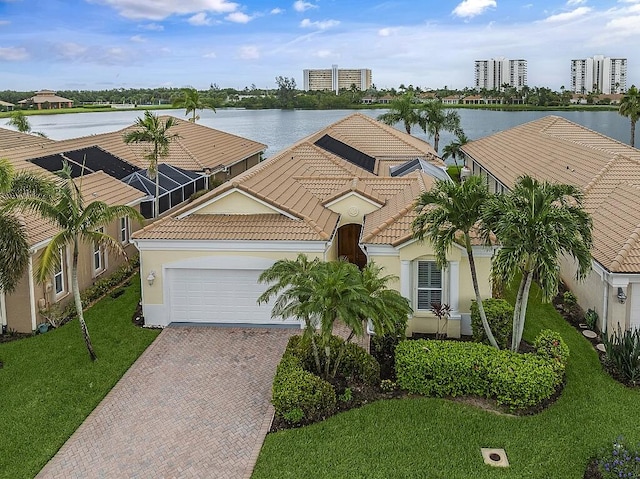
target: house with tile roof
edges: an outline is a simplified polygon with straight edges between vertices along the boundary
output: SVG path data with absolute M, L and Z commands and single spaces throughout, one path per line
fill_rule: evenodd
M 576 267 L 572 260 L 562 258 L 561 271 L 563 280 L 577 296 L 580 304 L 584 309 L 593 308 L 598 314 L 602 323 L 598 326 L 603 331 L 615 332 L 619 325 L 622 329 L 640 328 L 640 211 L 638 200 L 640 196 L 640 150 L 634 148 L 557 116 L 548 116 L 464 145 L 466 165 L 472 173 L 485 177 L 491 191 L 502 193 L 512 187 L 520 175 L 527 174 L 542 180 L 575 185 L 584 191 L 584 207 L 593 217 L 592 271 L 584 282 L 575 281 Z
M 44 109 L 50 109 L 73 108 L 73 100 L 58 96 L 55 91 L 49 90 L 42 90 L 37 92 L 31 97 L 21 100 L 18 102 L 22 107 L 31 108 L 35 108 L 39 110 Z
M 282 320 L 271 318 L 272 304 L 259 305 L 256 300 L 268 285 L 258 283 L 259 274 L 280 259 L 295 259 L 299 253 L 324 260 L 344 258 L 360 267 L 373 260 L 398 279 L 393 286 L 409 299 L 414 309 L 408 332 L 435 332 L 439 325 L 430 310 L 432 302 L 448 303 L 452 310 L 451 319 L 439 329 L 454 338 L 470 331 L 470 308 L 473 291 L 466 255 L 461 246 L 449 252 L 447 269 L 438 269 L 431 245 L 413 240 L 411 224 L 415 216 L 415 202 L 420 193 L 431 188 L 435 177 L 446 177 L 443 163 L 430 144 L 356 112 L 301 140 L 282 152 L 229 181 L 176 212 L 136 232 L 132 238 L 140 252 L 142 277 L 151 279 L 142 282 L 145 323 L 164 327 L 170 323 L 276 324 Z M 476 244 L 476 253 L 482 293 L 488 297 L 492 287 L 488 280 L 492 250 Z
M 86 200 L 97 199 L 113 204 L 126 204 L 134 207 L 150 220 L 155 217 L 153 210 L 155 185 L 146 175 L 147 160 L 144 159 L 148 146 L 140 144 L 124 144 L 123 136 L 132 126 L 115 132 L 59 141 L 55 141 L 0 128 L 0 157 L 8 159 L 17 171 L 28 171 L 51 174 L 61 169 L 64 160 L 72 167 L 72 176 L 78 180 L 82 175 L 82 190 Z M 160 188 L 160 214 L 169 212 L 187 203 L 193 193 L 206 188 L 209 176 L 224 180 L 239 174 L 260 161 L 267 145 L 182 120 L 176 119 L 175 131 L 180 137 L 171 144 L 168 155 L 159 166 Z M 37 217 L 25 214 L 24 220 L 27 227 L 32 254 L 30 270 L 12 294 L 0 294 L 0 326 L 21 332 L 30 332 L 45 319 L 39 311 L 70 299 L 68 251 L 63 252 L 63 269 L 43 285 L 36 283 L 32 273 L 44 248 L 55 232 L 52 226 Z M 84 289 L 111 272 L 122 263 L 122 258 L 87 246 L 80 259 L 80 286 Z M 141 226 L 132 223 L 125 217 L 106 227 L 107 232 L 125 245 L 128 254 L 136 254 L 136 249 L 130 242 L 130 234 Z

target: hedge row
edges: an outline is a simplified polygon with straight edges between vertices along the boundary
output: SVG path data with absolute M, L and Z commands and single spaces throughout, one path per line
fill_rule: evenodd
M 503 299 L 487 298 L 482 301 L 488 323 L 499 347 L 505 349 L 511 347 L 511 338 L 514 308 L 510 303 Z M 472 332 L 474 341 L 489 344 L 481 319 L 477 303 L 474 299 L 471 305 L 471 318 Z
M 537 406 L 553 395 L 563 380 L 569 350 L 559 335 L 553 331 L 544 330 L 536 341 L 536 353 L 519 354 L 506 350 L 499 350 L 483 344 L 463 342 L 428 340 L 406 341 L 400 343 L 396 350 L 396 368 L 398 384 L 409 392 L 438 397 L 472 395 L 495 399 L 498 404 L 506 406 L 511 411 L 526 409 Z

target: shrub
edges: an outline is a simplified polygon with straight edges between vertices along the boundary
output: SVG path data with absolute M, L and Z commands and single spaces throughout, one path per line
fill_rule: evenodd
M 577 298 L 575 294 L 570 291 L 566 291 L 563 295 L 563 303 L 566 308 L 569 309 L 575 305 L 577 304 Z
M 514 308 L 510 303 L 503 299 L 488 298 L 483 300 L 483 305 L 489 325 L 499 347 L 505 349 L 510 347 Z M 488 340 L 483 327 L 476 301 L 472 301 L 471 310 L 471 319 L 474 341 L 488 344 Z
M 589 330 L 595 331 L 597 327 L 599 317 L 597 312 L 593 309 L 588 309 L 585 315 L 584 319 L 587 326 Z
M 352 343 L 347 343 L 340 363 L 338 369 L 337 376 L 370 385 L 378 385 L 380 381 L 380 367 L 377 361 L 361 347 Z M 310 341 L 305 341 L 299 336 L 295 336 L 290 339 L 286 350 L 300 359 L 305 370 L 312 372 L 316 372 L 316 366 Z M 332 336 L 330 342 L 330 352 L 333 363 L 344 343 L 343 339 L 337 336 Z M 319 347 L 319 352 L 321 367 L 324 368 L 326 356 L 322 348 Z M 320 338 L 316 335 L 316 343 L 319 344 Z
M 569 349 L 559 333 L 545 328 L 534 341 L 534 347 L 537 354 L 554 361 L 554 365 L 558 368 L 558 372 L 562 374 L 564 372 L 569 356 Z
M 304 421 L 311 422 L 319 420 L 332 414 L 336 406 L 336 395 L 332 386 L 317 376 L 303 369 L 301 360 L 291 354 L 285 354 L 277 368 L 273 383 L 272 394 L 272 403 L 275 409 L 276 415 L 291 424 L 298 424 Z
M 207 193 L 208 193 L 209 190 L 205 189 L 201 189 L 201 190 L 196 191 L 190 195 L 188 201 L 191 202 Z
M 371 337 L 370 345 L 371 347 L 371 354 L 378 362 L 380 366 L 380 376 L 385 379 L 395 380 L 395 350 L 398 344 L 406 338 L 406 331 L 408 318 L 401 318 L 403 319 L 395 323 L 393 330 L 383 335 L 375 334 Z
M 611 367 L 626 381 L 633 385 L 640 385 L 640 329 L 630 330 L 622 332 L 619 325 L 618 330 L 611 336 L 603 334 L 602 339 L 605 346 L 606 354 L 606 362 Z
M 433 340 L 402 341 L 396 350 L 396 368 L 399 386 L 413 393 L 439 397 L 450 396 L 473 395 L 496 399 L 498 403 L 512 410 L 519 410 L 535 407 L 552 396 L 562 381 L 564 373 L 564 362 L 568 356 L 568 351 L 562 339 L 551 332 L 544 332 L 536 341 L 539 346 L 539 354 L 520 354 L 505 350 L 499 350 L 483 344 Z
M 601 450 L 596 459 L 597 465 L 603 479 L 624 478 L 640 478 L 640 446 L 633 447 L 624 442 L 623 438 L 621 437 L 613 442 L 612 446 Z

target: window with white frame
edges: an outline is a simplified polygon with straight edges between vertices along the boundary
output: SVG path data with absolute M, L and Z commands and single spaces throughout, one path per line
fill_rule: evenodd
M 417 261 L 417 276 L 416 285 L 417 289 L 416 296 L 416 310 L 425 311 L 430 311 L 433 303 L 442 303 L 443 297 L 443 275 L 441 270 L 435 261 Z
M 59 259 L 60 263 L 58 267 L 54 270 L 54 290 L 56 295 L 59 295 L 65 291 L 65 260 L 64 249 L 60 247 L 59 254 L 60 258 Z
M 119 224 L 120 234 L 120 239 L 121 243 L 125 244 L 129 242 L 130 235 L 129 224 L 129 218 L 127 217 L 121 217 L 120 220 Z
M 93 253 L 94 271 L 97 272 L 104 270 L 104 256 L 102 247 L 97 243 L 93 243 Z M 101 233 L 105 232 L 103 228 L 96 230 Z

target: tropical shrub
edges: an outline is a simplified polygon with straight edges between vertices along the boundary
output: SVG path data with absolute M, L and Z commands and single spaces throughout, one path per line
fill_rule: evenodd
M 563 380 L 568 350 L 560 337 L 544 331 L 536 342 L 539 346 L 538 353 L 519 354 L 506 350 L 499 350 L 483 344 L 447 341 L 429 340 L 405 341 L 399 344 L 396 350 L 396 366 L 398 385 L 412 393 L 438 397 L 472 395 L 495 399 L 498 403 L 513 411 L 535 407 L 551 397 Z
M 487 320 L 498 345 L 501 349 L 509 349 L 511 342 L 511 338 L 514 308 L 510 303 L 503 299 L 488 298 L 483 300 L 483 304 Z M 482 324 L 482 323 L 477 303 L 474 299 L 471 306 L 471 322 L 474 341 L 489 344 L 489 342 Z
M 618 330 L 611 336 L 603 334 L 602 339 L 605 346 L 606 354 L 606 363 L 618 375 L 625 381 L 633 385 L 640 385 L 640 329 L 622 331 L 619 325 Z
M 395 349 L 400 342 L 406 339 L 406 331 L 408 318 L 401 318 L 394 323 L 393 329 L 383 334 L 374 334 L 371 338 L 370 344 L 371 354 L 378 362 L 380 366 L 380 374 L 381 378 L 395 380 Z
M 331 359 L 336 357 L 344 344 L 344 351 L 338 369 L 337 376 L 348 380 L 366 384 L 372 386 L 378 385 L 380 381 L 380 367 L 376 359 L 359 346 L 352 343 L 343 344 L 345 340 L 337 336 L 332 336 L 329 343 Z M 299 336 L 294 336 L 290 338 L 287 348 L 289 352 L 299 358 L 305 370 L 310 371 L 315 371 L 316 367 L 310 340 L 305 340 Z M 319 353 L 321 365 L 323 369 L 326 362 L 326 356 L 321 347 Z
M 272 387 L 272 403 L 275 409 L 276 415 L 291 424 L 298 424 L 304 422 L 312 422 L 325 418 L 334 412 L 336 405 L 336 393 L 330 384 L 314 374 L 304 370 L 301 360 L 293 354 L 285 354 L 277 368 Z
M 603 479 L 626 478 L 640 478 L 640 445 L 631 446 L 621 437 L 613 442 L 612 446 L 601 450 L 596 459 L 597 465 Z
M 593 309 L 588 309 L 585 315 L 584 319 L 588 329 L 594 331 L 596 330 L 598 323 L 599 316 L 597 312 Z

